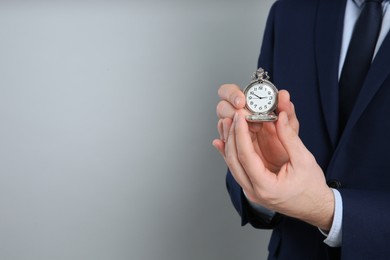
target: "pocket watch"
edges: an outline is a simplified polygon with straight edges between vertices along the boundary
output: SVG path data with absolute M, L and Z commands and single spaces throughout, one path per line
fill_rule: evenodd
M 244 89 L 244 93 L 246 101 L 246 108 L 251 114 L 246 117 L 247 121 L 252 122 L 259 122 L 276 121 L 277 117 L 274 111 L 276 109 L 278 101 L 278 91 L 272 82 L 269 81 L 268 73 L 261 68 L 260 68 L 252 75 L 252 80 L 248 86 Z

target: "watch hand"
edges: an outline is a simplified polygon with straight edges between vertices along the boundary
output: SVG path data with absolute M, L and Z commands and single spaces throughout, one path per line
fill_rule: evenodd
M 268 97 L 261 97 L 253 93 L 253 95 L 260 99 L 263 99 Z

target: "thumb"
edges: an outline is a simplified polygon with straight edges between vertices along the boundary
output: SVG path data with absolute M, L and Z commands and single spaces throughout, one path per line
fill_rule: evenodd
M 307 162 L 307 159 L 314 159 L 313 155 L 309 152 L 298 135 L 297 131 L 293 127 L 290 121 L 289 121 L 287 113 L 284 111 L 279 113 L 279 117 L 276 126 L 276 131 L 281 143 L 287 152 L 290 158 L 290 160 L 293 166 L 302 162 Z

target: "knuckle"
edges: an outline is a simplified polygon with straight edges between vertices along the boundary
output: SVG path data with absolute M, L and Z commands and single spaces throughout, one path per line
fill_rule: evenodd
M 222 84 L 218 90 L 218 94 L 221 99 L 230 100 L 232 100 L 231 99 L 233 95 L 237 95 L 237 91 L 241 90 L 240 89 L 238 85 L 234 84 Z
M 234 107 L 236 96 L 237 98 L 237 93 L 234 92 L 230 94 L 228 98 L 228 100 Z
M 218 90 L 218 96 L 221 98 L 223 98 L 224 91 L 226 87 L 226 84 L 224 84 L 220 86 Z
M 268 204 L 270 204 L 273 199 L 273 198 L 270 193 L 263 189 L 256 187 L 254 190 L 255 195 L 260 201 L 265 202 Z
M 307 166 L 308 167 L 309 167 L 314 164 L 316 163 L 316 161 L 314 155 L 309 152 L 304 152 L 302 155 L 303 164 Z
M 229 94 L 230 90 L 231 92 L 232 84 L 223 84 L 223 86 L 222 84 L 218 90 L 218 94 L 221 99 L 226 99 L 226 98 Z
M 219 118 L 223 118 L 223 112 L 225 108 L 225 103 L 222 101 L 220 101 L 217 105 L 216 109 L 216 113 Z

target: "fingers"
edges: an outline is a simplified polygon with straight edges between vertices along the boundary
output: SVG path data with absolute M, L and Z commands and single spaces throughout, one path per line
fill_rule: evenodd
M 220 138 L 219 139 L 215 139 L 212 144 L 221 154 L 225 159 L 225 142 L 227 141 L 229 133 L 232 123 L 232 119 L 229 118 L 219 119 L 217 126 Z
M 217 127 L 219 135 L 220 140 L 224 140 L 223 131 L 224 133 L 223 128 L 223 119 L 220 119 L 217 124 Z
M 218 93 L 219 97 L 223 100 L 224 100 L 228 101 L 231 105 L 237 109 L 241 109 L 244 108 L 245 104 L 245 98 L 243 93 L 239 87 L 239 86 L 232 84 L 224 84 L 219 88 Z
M 217 106 L 216 111 L 217 114 L 220 119 L 227 118 L 233 118 L 235 112 L 240 109 L 244 108 L 245 104 L 245 97 L 239 86 L 232 84 L 225 84 L 220 87 L 218 91 L 218 94 L 221 99 Z
M 225 144 L 222 140 L 218 139 L 214 139 L 216 140 L 213 140 L 212 144 L 219 152 L 224 159 L 225 157 Z
M 226 142 L 229 135 L 230 130 L 232 125 L 232 120 L 229 118 L 225 118 L 223 121 L 223 135 L 224 139 L 222 139 Z
M 304 162 L 306 163 L 308 158 L 309 160 L 315 159 L 307 149 L 299 137 L 297 131 L 293 128 L 292 124 L 289 119 L 288 115 L 285 111 L 279 112 L 279 118 L 276 124 L 276 128 L 278 136 L 283 146 L 287 152 L 290 158 L 290 160 L 293 166 Z
M 252 184 L 239 160 L 238 155 L 238 153 L 236 143 L 236 134 L 235 129 L 236 128 L 232 127 L 230 129 L 228 138 L 226 143 L 225 144 L 225 160 L 233 176 L 243 189 L 250 192 L 253 190 Z
M 294 106 L 292 102 L 290 100 L 290 95 L 288 91 L 284 90 L 280 90 L 279 92 L 278 99 L 278 109 L 277 107 L 278 112 L 280 112 L 284 111 L 287 113 L 290 123 L 293 128 L 297 133 L 299 130 L 299 123 L 296 115 Z
M 268 170 L 265 166 L 263 162 L 255 150 L 252 141 L 247 122 L 244 115 L 238 112 L 235 117 L 234 122 L 232 127 L 235 131 L 235 137 L 236 141 L 235 143 L 237 151 L 237 156 L 242 166 L 250 180 L 255 186 L 261 187 L 273 179 L 276 176 Z M 228 139 L 232 138 L 230 135 Z
M 278 94 L 278 110 L 281 111 L 288 111 L 290 108 L 290 95 L 288 91 L 284 90 L 280 90 Z
M 223 118 L 225 119 L 220 119 L 218 122 L 217 127 L 220 138 L 222 141 L 226 142 L 228 137 L 229 133 L 232 123 L 232 119 L 228 118 Z
M 217 125 L 217 127 L 220 137 L 220 139 L 226 142 L 231 125 L 233 117 L 237 110 L 243 109 L 245 105 L 245 99 L 244 95 L 241 90 L 237 85 L 231 84 L 222 85 L 218 91 L 218 94 L 222 100 L 218 104 L 216 110 L 217 115 L 220 119 Z
M 218 118 L 222 119 L 227 118 L 233 118 L 235 113 L 237 110 L 232 104 L 225 100 L 221 100 L 217 105 L 216 111 Z

